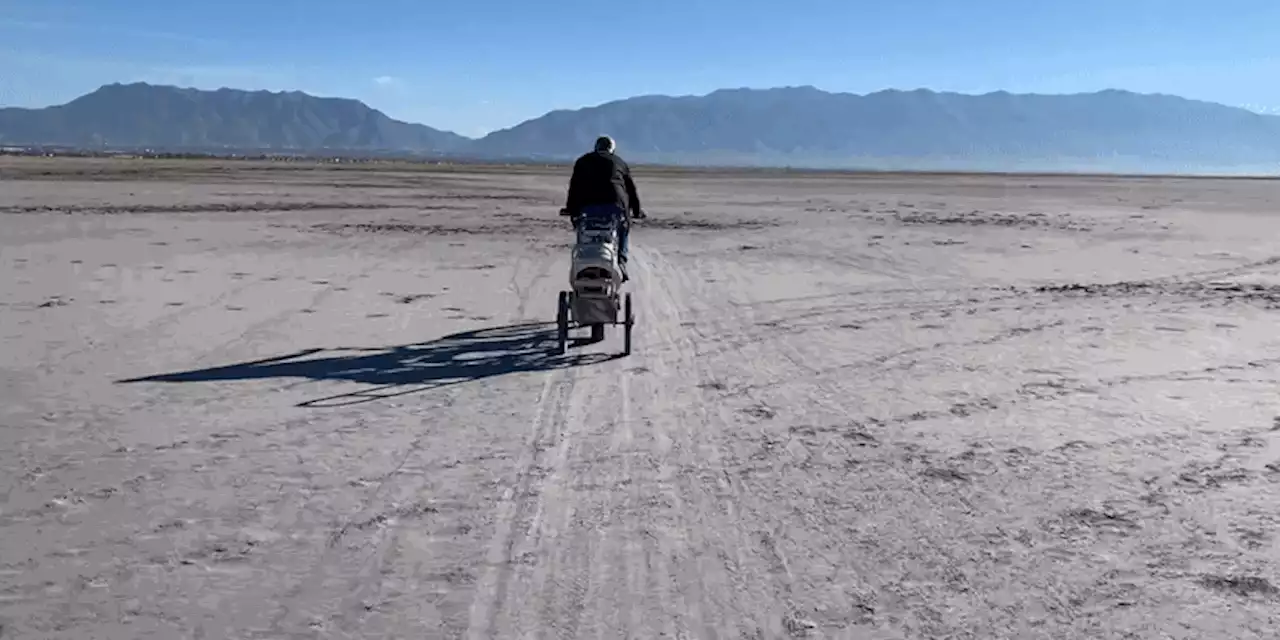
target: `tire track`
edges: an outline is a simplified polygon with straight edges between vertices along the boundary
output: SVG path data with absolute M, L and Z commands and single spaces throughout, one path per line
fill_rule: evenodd
M 780 340 L 759 341 L 738 352 L 746 361 L 734 359 L 715 361 L 730 371 L 749 369 L 752 377 L 800 386 L 799 393 L 786 398 L 785 413 L 778 426 L 769 423 L 776 411 L 760 402 L 751 387 L 739 394 L 760 408 L 758 429 L 725 429 L 743 445 L 758 435 L 750 462 L 734 460 L 736 470 L 743 472 L 759 469 L 762 473 L 741 473 L 734 478 L 739 486 L 739 528 L 751 532 L 750 539 L 739 542 L 739 567 L 749 567 L 750 584 L 767 585 L 769 592 L 759 595 L 746 611 L 768 613 L 757 621 L 756 637 L 805 637 L 830 632 L 826 637 L 845 637 L 855 626 L 865 631 L 866 609 L 858 610 L 859 604 L 842 606 L 828 600 L 830 585 L 814 576 L 830 576 L 857 568 L 891 565 L 875 558 L 843 557 L 841 566 L 821 552 L 840 547 L 840 534 L 834 531 L 833 503 L 823 502 L 829 481 L 848 488 L 845 499 L 857 502 L 871 523 L 883 517 L 876 501 L 859 500 L 855 495 L 880 495 L 890 488 L 906 488 L 920 502 L 937 507 L 936 489 L 917 480 L 909 469 L 897 467 L 872 476 L 850 472 L 864 455 L 853 451 L 867 440 L 852 441 L 834 437 L 821 443 L 794 437 L 796 427 L 816 420 L 808 414 L 828 412 L 849 417 L 838 382 L 821 374 L 824 353 L 819 342 L 807 345 L 812 349 L 804 353 L 797 347 L 798 335 L 783 335 Z M 860 584 L 874 583 L 876 577 L 855 572 L 840 582 L 851 587 L 846 596 L 860 593 Z M 940 546 L 923 553 L 921 562 L 957 562 Z M 820 622 L 810 619 L 823 600 L 830 612 Z M 823 469 L 802 481 L 796 479 L 796 469 Z M 903 349 L 876 359 L 884 362 L 907 355 Z M 743 309 L 746 324 L 756 320 L 754 309 Z M 706 299 L 713 291 L 699 291 L 694 299 Z M 817 550 L 797 557 L 791 549 Z M 833 465 L 842 469 L 833 475 L 822 468 Z M 739 279 L 735 284 L 749 289 L 750 283 Z M 1002 333 L 978 341 L 1004 339 Z M 726 451 L 743 450 L 728 444 Z M 716 405 L 727 412 L 723 399 Z M 925 346 L 923 352 L 943 345 Z M 797 371 L 812 375 L 797 376 Z
M 638 300 L 637 348 L 632 357 L 598 379 L 597 400 L 583 417 L 589 420 L 578 441 L 568 483 L 573 491 L 573 510 L 565 522 L 571 544 L 558 546 L 554 566 L 550 568 L 551 581 L 560 592 L 549 592 L 546 599 L 572 608 L 567 624 L 554 623 L 558 637 L 676 637 L 677 627 L 652 611 L 669 612 L 678 601 L 671 579 L 671 566 L 656 545 L 658 521 L 654 510 L 661 511 L 665 502 L 657 474 L 661 439 L 654 437 L 653 422 L 644 412 L 636 414 L 635 389 L 644 387 L 646 366 L 662 348 L 656 337 L 661 334 L 645 303 L 652 285 L 652 270 L 640 252 L 633 253 L 635 295 Z M 644 431 L 636 430 L 643 421 Z
M 503 638 L 499 624 L 511 597 L 512 580 L 522 559 L 515 552 L 536 524 L 535 515 L 541 512 L 544 498 L 542 486 L 549 471 L 542 464 L 558 462 L 545 454 L 555 440 L 555 432 L 563 420 L 574 391 L 576 374 L 574 370 L 557 369 L 547 374 L 537 402 L 526 443 L 522 450 L 515 482 L 504 491 L 495 516 L 495 532 L 488 545 L 485 557 L 486 568 L 477 583 L 471 607 L 467 638 Z
M 948 293 L 963 291 L 968 293 L 989 292 L 997 292 L 1007 289 L 1003 286 L 987 285 L 988 286 L 954 287 L 940 286 L 930 287 L 861 288 L 835 292 L 782 298 L 776 298 L 743 302 L 731 301 L 727 304 L 735 308 L 751 308 L 798 303 L 808 303 L 839 298 L 860 297 L 874 295 L 883 295 L 890 296 L 899 294 Z M 749 286 L 744 290 L 751 290 Z
M 1280 265 L 1280 256 L 1273 256 L 1264 259 L 1251 261 L 1232 267 L 1225 267 L 1214 269 L 1181 273 L 1145 279 L 1138 281 L 1155 284 L 1164 283 L 1195 282 L 1240 276 L 1265 267 Z
M 777 495 L 777 487 L 764 484 L 752 486 L 753 482 L 729 471 L 743 468 L 734 452 L 744 446 L 755 446 L 754 441 L 769 428 L 744 429 L 743 418 L 727 403 L 707 391 L 709 382 L 719 378 L 711 370 L 704 355 L 695 349 L 706 336 L 690 337 L 685 353 L 692 371 L 698 371 L 701 407 L 716 407 L 712 412 L 705 411 L 704 428 L 698 431 L 699 436 L 715 435 L 720 437 L 704 449 L 720 473 L 711 474 L 712 489 L 722 502 L 726 526 L 737 533 L 730 565 L 734 592 L 752 594 L 752 599 L 737 604 L 729 619 L 754 619 L 752 628 L 739 625 L 738 634 L 777 637 L 803 635 L 801 605 L 795 595 L 795 578 L 786 554 L 776 540 L 785 523 L 756 497 Z M 722 366 L 735 370 L 747 370 L 756 375 L 776 371 L 779 363 L 772 341 L 755 341 L 756 349 L 739 351 L 740 360 L 728 360 Z M 686 299 L 706 303 L 722 292 L 687 274 L 704 272 L 708 268 L 700 264 L 694 270 L 675 270 Z M 752 286 L 739 265 L 717 272 L 717 280 L 729 279 L 750 290 Z M 791 406 L 787 409 L 795 415 L 803 415 L 804 406 Z M 739 322 L 737 334 L 745 334 L 748 324 Z M 758 405 L 770 417 L 773 410 L 762 404 Z M 777 455 L 790 455 L 780 451 Z
M 928 354 L 948 349 L 975 346 L 987 346 L 1064 326 L 1066 321 L 1054 321 L 1033 325 L 1015 327 L 999 331 L 985 337 L 962 341 L 941 341 L 926 345 L 901 349 L 869 358 L 816 369 L 804 362 L 803 353 L 792 343 L 796 336 L 791 334 L 784 335 L 778 344 L 787 345 L 782 347 L 782 356 L 803 372 L 803 377 L 797 378 L 793 373 L 762 382 L 742 386 L 734 391 L 734 395 L 746 395 L 753 391 L 768 389 L 795 384 L 816 384 L 820 387 L 827 384 L 822 382 L 812 383 L 812 379 L 819 380 L 836 372 L 865 369 L 887 364 L 892 361 L 910 356 Z M 915 365 L 918 361 L 908 361 L 897 368 L 908 369 Z
M 500 611 L 495 611 L 489 633 L 506 638 L 534 628 L 549 630 L 550 637 L 575 638 L 596 628 L 595 636 L 624 637 L 644 620 L 641 607 L 646 593 L 654 592 L 640 585 L 634 592 L 617 594 L 618 581 L 656 580 L 668 606 L 674 606 L 671 590 L 662 587 L 664 573 L 648 573 L 648 563 L 634 545 L 646 521 L 634 520 L 636 527 L 629 529 L 616 526 L 628 504 L 644 505 L 634 492 L 649 485 L 632 452 L 619 451 L 618 425 L 631 422 L 631 376 L 618 365 L 596 368 L 576 385 L 558 424 L 553 467 L 542 484 L 542 496 L 511 553 L 520 560 L 507 577 L 509 595 Z M 605 632 L 600 627 L 628 603 L 634 613 L 625 625 Z M 653 344 L 641 328 L 638 342 Z M 616 338 L 607 341 L 607 348 L 616 348 Z M 655 328 L 646 319 L 638 327 Z M 643 297 L 643 276 L 637 280 Z
M 620 472 L 627 484 L 628 491 L 621 504 L 616 504 L 618 514 L 614 529 L 623 539 L 611 558 L 621 576 L 615 580 L 605 580 L 610 571 L 606 567 L 607 560 L 602 557 L 596 567 L 601 575 L 597 581 L 607 589 L 610 585 L 624 585 L 621 589 L 608 590 L 609 597 L 597 599 L 596 620 L 610 620 L 609 631 L 598 629 L 595 637 L 623 637 L 628 629 L 634 634 L 644 627 L 643 592 L 649 577 L 642 545 L 637 539 L 641 532 L 642 525 L 639 516 L 643 501 L 643 490 L 648 486 L 636 480 L 643 472 L 636 459 L 642 454 L 647 468 L 654 468 L 654 462 L 649 452 L 639 448 L 632 397 L 633 380 L 631 374 L 624 374 L 620 388 L 621 416 L 610 449 L 610 459 L 621 457 L 622 463 Z M 607 606 L 611 611 L 598 611 Z
M 684 303 L 714 306 L 714 293 L 686 274 L 704 272 L 708 266 L 700 263 L 683 268 L 668 261 L 659 251 L 651 250 L 655 273 L 664 275 L 664 285 L 655 297 L 655 309 L 662 314 L 666 340 L 673 347 L 662 351 L 659 397 L 672 416 L 668 423 L 677 429 L 671 434 L 681 445 L 672 448 L 677 522 L 682 526 L 688 557 L 682 559 L 682 582 L 677 585 L 689 604 L 683 629 L 701 637 L 770 635 L 782 634 L 782 623 L 792 605 L 782 596 L 790 588 L 785 576 L 773 572 L 754 539 L 766 524 L 747 515 L 758 513 L 743 482 L 729 472 L 734 463 L 725 449 L 742 437 L 742 423 L 723 402 L 718 402 L 703 390 L 715 380 L 696 350 L 698 332 L 683 331 Z M 768 368 L 762 353 L 732 365 L 751 369 Z M 689 397 L 668 395 L 677 390 L 687 390 Z
M 576 371 L 564 372 L 572 389 L 555 401 L 555 411 L 541 421 L 544 445 L 550 451 L 543 462 L 528 468 L 538 470 L 537 500 L 518 503 L 499 516 L 499 524 L 508 523 L 496 538 L 507 555 L 507 562 L 490 583 L 477 588 L 477 605 L 473 607 L 471 637 L 510 637 L 532 628 L 552 629 L 555 637 L 576 637 L 588 595 L 594 588 L 592 555 L 599 548 L 591 542 L 595 526 L 584 528 L 577 520 L 581 506 L 582 445 L 588 416 L 595 417 L 600 393 L 610 390 L 611 371 L 607 368 L 593 371 L 581 382 Z M 525 286 L 520 285 L 524 264 L 518 263 L 510 284 L 519 297 L 516 317 L 524 317 L 534 292 L 548 287 L 539 287 L 561 261 L 548 255 L 539 260 L 540 268 Z M 490 563 L 500 553 L 490 549 Z M 487 589 L 494 589 L 493 597 L 483 595 Z M 534 490 L 526 487 L 521 494 Z
M 852 306 L 842 309 L 834 309 L 761 319 L 756 312 L 748 310 L 741 314 L 754 320 L 741 326 L 751 325 L 767 327 L 766 329 L 747 331 L 744 327 L 730 337 L 717 336 L 716 332 L 727 325 L 698 323 L 696 331 L 699 337 L 697 344 L 699 356 L 705 358 L 737 350 L 749 344 L 770 342 L 783 337 L 793 339 L 833 327 L 830 322 L 816 322 L 798 323 L 793 321 L 851 312 L 869 310 Z M 939 303 L 934 305 L 922 306 L 916 310 L 870 316 L 854 315 L 847 321 L 835 327 L 841 329 L 857 329 L 876 324 L 914 319 L 922 319 L 931 313 L 946 315 L 963 309 L 967 309 L 966 316 L 982 312 L 1032 310 L 1042 308 L 1037 305 L 983 306 Z M 903 309 L 906 305 L 885 304 L 874 309 Z
M 562 261 L 549 253 L 543 253 L 536 259 L 529 259 L 522 253 L 514 266 L 509 288 L 517 295 L 518 303 L 515 313 L 516 321 L 524 321 L 533 293 L 541 291 L 538 285 L 550 277 L 552 269 Z M 524 286 L 520 286 L 520 279 L 527 273 L 524 268 L 527 261 L 532 262 L 537 265 L 528 283 Z
M 423 516 L 435 510 L 424 503 L 397 504 L 394 497 L 414 494 L 413 487 L 398 486 L 406 480 L 401 473 L 408 461 L 420 453 L 424 436 L 418 436 L 398 455 L 396 464 L 367 491 L 358 512 L 330 530 L 321 555 L 312 564 L 311 570 L 286 593 L 270 625 L 273 634 L 302 634 L 304 629 L 332 631 L 330 625 L 337 626 L 344 634 L 353 634 L 364 616 L 377 601 L 381 590 L 381 571 L 374 571 L 383 565 L 400 519 Z M 320 617 L 319 611 L 328 611 L 327 619 Z M 331 580 L 333 575 L 344 576 L 341 580 Z
M 564 446 L 565 474 L 557 478 L 556 492 L 564 499 L 547 505 L 539 537 L 531 536 L 544 566 L 524 572 L 533 583 L 529 596 L 503 630 L 506 638 L 532 628 L 551 629 L 551 637 L 654 637 L 664 633 L 676 638 L 685 628 L 650 614 L 677 611 L 681 589 L 673 583 L 668 550 L 661 547 L 655 518 L 672 496 L 663 490 L 658 453 L 648 445 L 661 449 L 671 443 L 660 438 L 643 438 L 633 430 L 639 417 L 634 412 L 633 386 L 640 379 L 634 368 L 621 369 L 640 358 L 642 370 L 660 352 L 662 325 L 649 316 L 642 303 L 637 331 L 637 349 L 634 358 L 594 370 L 566 415 Z M 644 301 L 651 275 L 642 255 L 633 254 L 636 271 L 634 296 Z
M 562 436 L 562 458 L 566 461 L 554 492 L 559 499 L 547 502 L 547 512 L 543 520 L 546 536 L 542 545 L 545 567 L 535 578 L 531 605 L 535 603 L 541 628 L 553 630 L 556 637 L 578 638 L 588 596 L 597 586 L 592 560 L 600 551 L 594 533 L 602 523 L 591 508 L 593 502 L 601 498 L 608 488 L 595 486 L 586 479 L 586 471 L 595 467 L 593 459 L 584 455 L 589 449 L 585 440 L 594 441 L 594 436 L 585 431 L 587 416 L 599 416 L 601 400 L 609 400 L 614 394 L 599 392 L 611 390 L 607 380 L 615 377 L 606 371 L 595 371 L 583 386 L 587 388 L 570 407 Z
M 690 637 L 698 623 L 686 620 L 680 602 L 688 602 L 691 588 L 681 580 L 675 568 L 681 561 L 678 546 L 692 532 L 690 524 L 698 518 L 689 518 L 679 482 L 683 461 L 672 457 L 688 449 L 686 434 L 671 430 L 681 424 L 679 417 L 663 414 L 679 407 L 668 395 L 673 388 L 681 388 L 674 380 L 678 377 L 668 357 L 679 347 L 674 332 L 679 326 L 667 287 L 670 283 L 658 278 L 666 263 L 656 249 L 633 250 L 633 254 L 644 267 L 642 282 L 648 295 L 641 307 L 647 311 L 638 325 L 646 327 L 644 347 L 649 376 L 656 381 L 647 393 L 647 406 L 651 412 L 648 424 L 654 431 L 654 465 L 650 476 L 645 479 L 652 490 L 639 519 L 644 523 L 642 548 L 648 569 L 643 592 L 651 596 L 645 612 L 650 627 L 658 637 Z
M 501 638 L 511 637 L 531 628 L 552 629 L 555 637 L 576 637 L 576 630 L 581 617 L 586 567 L 580 556 L 588 551 L 577 547 L 571 519 L 577 509 L 578 495 L 570 481 L 579 451 L 586 410 L 596 399 L 604 372 L 594 371 L 586 379 L 576 384 L 552 422 L 546 423 L 549 454 L 544 464 L 539 465 L 543 475 L 538 487 L 538 499 L 530 504 L 528 522 L 520 527 L 511 544 L 511 555 L 518 560 L 506 578 L 508 597 L 494 619 L 494 633 Z

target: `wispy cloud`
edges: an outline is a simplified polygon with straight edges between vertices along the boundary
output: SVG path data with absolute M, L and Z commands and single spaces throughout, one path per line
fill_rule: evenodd
M 373 78 L 373 81 L 376 85 L 386 87 L 393 86 L 397 86 L 402 83 L 401 79 L 394 76 L 384 75 Z
M 171 84 L 191 86 L 196 88 L 227 87 L 256 89 L 261 88 L 291 88 L 298 80 L 296 74 L 276 69 L 247 66 L 217 65 L 200 65 L 147 65 L 134 75 L 137 80 L 160 84 Z
M 25 50 L 12 50 L 0 45 L 0 68 L 5 70 L 5 77 L 0 83 L 0 106 L 17 106 L 36 107 L 62 103 L 104 84 L 115 82 L 144 82 L 207 89 L 226 87 L 246 89 L 294 90 L 314 79 L 302 70 L 288 67 L 268 67 L 228 65 L 170 64 L 88 57 L 57 55 Z
M 1280 107 L 1261 104 L 1242 104 L 1241 108 L 1261 114 L 1266 115 L 1280 115 Z
M 298 70 L 287 67 L 267 67 L 236 65 L 169 64 L 79 56 L 70 56 L 27 51 L 8 50 L 0 47 L 0 61 L 18 71 L 24 71 L 29 74 L 46 73 L 76 73 L 103 77 L 104 82 L 116 81 L 123 82 L 139 81 L 163 84 L 187 84 L 204 87 L 213 84 L 227 83 L 231 86 L 241 84 L 291 86 L 298 78 Z
M 30 31 L 94 33 L 129 38 L 171 41 L 191 45 L 197 45 L 213 47 L 222 47 L 231 44 L 226 41 L 187 34 L 139 29 L 124 27 L 60 21 L 41 21 L 6 19 L 0 18 L 0 28 L 18 29 Z

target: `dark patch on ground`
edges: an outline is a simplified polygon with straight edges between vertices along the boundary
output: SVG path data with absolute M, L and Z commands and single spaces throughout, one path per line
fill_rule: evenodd
M 1260 304 L 1269 309 L 1280 308 L 1280 286 L 1256 283 L 1212 282 L 1126 281 L 1122 282 L 1099 284 L 1085 284 L 1077 283 L 1040 286 L 1033 289 L 1036 293 L 1047 293 L 1071 297 L 1093 297 L 1114 298 L 1137 297 L 1162 297 L 1228 304 Z
M 344 235 L 351 234 L 367 234 L 390 235 L 400 234 L 445 236 L 450 235 L 491 235 L 524 236 L 539 230 L 556 230 L 570 232 L 562 222 L 532 218 L 523 218 L 499 224 L 493 224 L 481 222 L 465 225 L 421 224 L 396 222 L 384 223 L 321 223 L 310 226 L 310 230 Z
M 425 294 L 408 294 L 406 295 L 390 293 L 384 293 L 385 296 L 393 297 L 395 301 L 400 304 L 411 304 L 421 300 L 429 299 L 434 297 L 439 294 L 433 294 L 429 293 Z
M 344 528 L 344 531 L 351 530 L 365 530 L 376 527 L 381 526 L 393 518 L 415 518 L 438 512 L 434 507 L 420 504 L 413 504 L 396 508 L 384 513 L 380 513 L 364 520 L 354 522 Z
M 1076 232 L 1088 232 L 1094 230 L 1094 225 L 1084 221 L 1072 218 L 1066 214 L 1051 215 L 1042 213 L 1004 213 L 975 210 L 968 213 L 942 212 L 913 211 L 905 212 L 895 212 L 881 219 L 911 226 L 988 226 L 1031 229 L 1052 229 Z
M 780 222 L 769 220 L 710 220 L 683 216 L 670 218 L 647 219 L 641 223 L 636 224 L 633 233 L 637 230 L 651 229 L 674 230 L 701 230 L 714 231 L 737 230 L 756 230 L 780 226 Z
M 969 478 L 964 474 L 956 470 L 948 468 L 928 468 L 921 473 L 926 477 L 952 482 L 968 482 Z
M 1280 594 L 1280 589 L 1264 578 L 1255 576 L 1247 576 L 1243 577 L 1208 575 L 1202 577 L 1197 581 L 1200 585 L 1214 590 L 1239 596 L 1258 596 L 1275 597 Z
M 382 203 L 304 202 L 261 202 L 215 203 L 155 205 L 18 205 L 0 206 L 0 213 L 20 214 L 31 213 L 97 214 L 105 215 L 122 214 L 241 212 L 271 211 L 338 210 L 370 210 L 404 208 L 404 205 L 394 205 Z
M 742 412 L 752 417 L 760 419 L 770 419 L 776 417 L 777 414 L 775 410 L 765 405 L 756 405 L 743 409 Z
M 71 303 L 71 299 L 64 298 L 60 296 L 54 296 L 48 300 L 37 305 L 38 308 L 48 308 L 66 306 Z

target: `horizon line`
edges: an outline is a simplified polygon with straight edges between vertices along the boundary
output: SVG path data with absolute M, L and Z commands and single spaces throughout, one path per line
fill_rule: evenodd
M 864 93 L 827 90 L 812 84 L 794 85 L 721 87 L 702 93 L 674 94 L 652 93 L 615 98 L 594 104 L 579 107 L 554 109 L 505 127 L 496 128 L 478 136 L 469 136 L 428 124 L 393 118 L 384 111 L 361 99 L 338 95 L 323 95 L 298 89 L 247 89 L 225 86 L 211 89 L 138 80 L 128 82 L 118 81 L 103 83 L 96 88 L 64 102 L 40 107 L 0 106 L 0 110 L 17 109 L 32 111 L 60 107 L 109 87 L 118 86 L 141 86 L 207 93 L 214 93 L 226 91 L 275 95 L 297 94 L 318 99 L 355 101 L 397 122 L 428 127 L 444 133 L 475 141 L 496 132 L 509 130 L 523 124 L 552 114 L 596 109 L 632 100 L 661 98 L 672 99 L 706 98 L 718 93 L 731 92 L 759 92 L 793 90 L 811 90 L 833 96 L 850 96 L 862 98 L 888 93 L 921 93 L 979 98 L 1000 95 L 1019 97 L 1067 97 L 1117 93 L 1149 97 L 1166 97 L 1239 109 L 1262 116 L 1280 116 L 1274 109 L 1261 110 L 1247 106 L 1186 97 L 1176 94 L 1157 92 L 1141 92 L 1115 87 L 1086 91 L 1053 93 L 1031 92 L 1015 92 L 1004 89 L 981 92 L 943 91 L 921 87 L 910 89 L 888 87 Z

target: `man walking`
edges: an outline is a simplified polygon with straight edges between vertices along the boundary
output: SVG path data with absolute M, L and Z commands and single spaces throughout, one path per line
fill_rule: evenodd
M 645 215 L 642 209 L 639 196 L 628 164 L 615 154 L 616 144 L 610 136 L 601 136 L 596 140 L 593 151 L 576 159 L 569 185 L 566 203 L 562 213 L 573 216 L 596 213 L 606 213 L 614 217 L 617 223 L 619 246 L 619 259 L 622 265 L 625 281 L 630 223 L 630 218 L 645 219 Z

